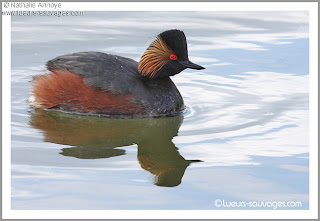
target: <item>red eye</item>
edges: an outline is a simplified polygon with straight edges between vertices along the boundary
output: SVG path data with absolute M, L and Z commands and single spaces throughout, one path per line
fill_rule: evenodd
M 176 60 L 177 58 L 177 56 L 175 54 L 171 54 L 170 57 L 171 60 Z

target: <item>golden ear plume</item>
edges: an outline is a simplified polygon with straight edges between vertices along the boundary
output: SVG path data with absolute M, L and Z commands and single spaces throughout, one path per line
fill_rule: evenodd
M 151 44 L 144 53 L 141 58 L 138 68 L 139 72 L 144 76 L 148 76 L 152 79 L 158 71 L 170 60 L 170 56 L 173 52 L 161 38 L 159 35 Z

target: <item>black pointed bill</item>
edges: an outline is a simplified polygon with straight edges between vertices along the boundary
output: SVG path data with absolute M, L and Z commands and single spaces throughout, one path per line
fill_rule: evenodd
M 181 64 L 187 68 L 189 68 L 198 70 L 205 69 L 205 68 L 199 65 L 195 64 L 188 60 L 183 60 L 185 61 L 179 61 L 180 63 Z

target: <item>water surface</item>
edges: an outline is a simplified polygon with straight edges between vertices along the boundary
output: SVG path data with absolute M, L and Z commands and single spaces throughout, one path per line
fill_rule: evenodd
M 309 145 L 308 136 L 309 102 L 308 13 L 300 12 L 86 12 L 82 17 L 12 17 L 12 209 L 235 209 L 274 209 L 269 207 L 233 208 L 215 206 L 214 202 L 218 199 L 230 202 L 272 201 L 301 202 L 302 206 L 282 209 L 309 209 Z M 186 70 L 172 78 L 183 96 L 188 109 L 184 115 L 175 117 L 150 119 L 114 119 L 82 116 L 51 111 L 34 111 L 27 103 L 33 75 L 45 73 L 45 62 L 59 55 L 83 51 L 100 51 L 129 57 L 138 61 L 142 53 L 157 34 L 172 27 L 183 30 L 187 37 L 190 60 L 205 67 L 202 71 Z

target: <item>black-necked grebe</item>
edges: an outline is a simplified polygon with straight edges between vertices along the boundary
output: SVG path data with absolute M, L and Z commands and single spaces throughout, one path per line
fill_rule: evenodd
M 176 115 L 183 112 L 185 108 L 183 99 L 175 85 L 169 77 L 179 73 L 185 69 L 190 68 L 199 70 L 204 68 L 189 61 L 188 57 L 187 44 L 183 31 L 177 30 L 169 30 L 159 34 L 143 54 L 139 63 L 131 59 L 115 55 L 107 54 L 99 52 L 82 52 L 69 54 L 57 57 L 47 62 L 47 68 L 50 73 L 40 76 L 34 77 L 32 95 L 30 98 L 31 105 L 36 108 L 49 109 L 88 114 L 100 114 L 110 116 L 165 116 Z

